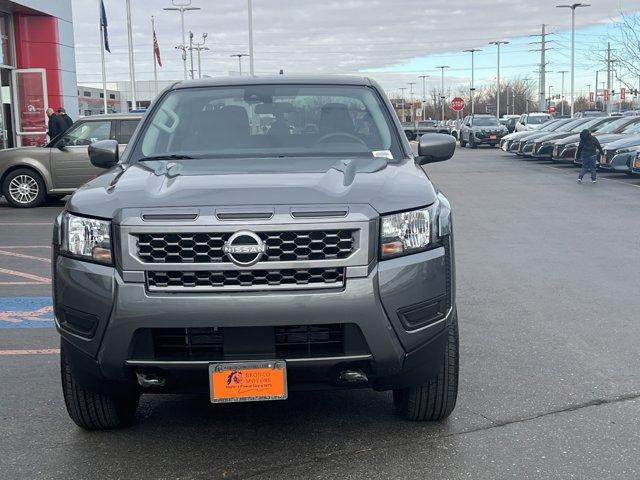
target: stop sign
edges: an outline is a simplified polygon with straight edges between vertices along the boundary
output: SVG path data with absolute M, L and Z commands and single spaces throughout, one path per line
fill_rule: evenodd
M 465 105 L 465 102 L 463 98 L 459 97 L 456 97 L 452 99 L 450 104 L 452 109 L 457 112 L 463 110 Z

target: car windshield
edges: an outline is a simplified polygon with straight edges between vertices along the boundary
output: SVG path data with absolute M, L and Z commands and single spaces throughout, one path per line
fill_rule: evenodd
M 617 130 L 624 127 L 632 121 L 628 118 L 620 118 L 614 121 L 613 121 L 606 126 L 598 130 L 598 133 L 613 133 Z
M 402 158 L 401 150 L 387 111 L 374 89 L 364 86 L 332 85 L 247 85 L 249 86 L 196 87 L 173 90 L 165 95 L 146 121 L 131 158 L 139 161 L 149 157 L 198 158 L 263 158 L 319 156 L 325 157 L 364 156 L 371 157 Z
M 537 115 L 535 116 L 529 116 L 528 119 L 528 124 L 542 124 L 548 121 L 550 118 L 549 116 L 541 115 Z
M 495 117 L 491 116 L 488 116 L 484 117 L 474 117 L 473 121 L 473 125 L 476 126 L 495 126 L 499 125 L 498 121 Z
M 640 120 L 637 120 L 624 128 L 621 133 L 627 134 L 630 133 L 637 133 L 640 128 Z

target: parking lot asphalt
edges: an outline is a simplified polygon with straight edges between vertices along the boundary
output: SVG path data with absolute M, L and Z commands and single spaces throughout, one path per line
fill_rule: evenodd
M 51 224 L 64 202 L 34 210 L 14 210 L 0 199 L 0 479 L 160 478 L 164 479 L 261 478 L 465 478 L 482 479 L 509 478 L 640 478 L 640 291 L 640 180 L 604 174 L 598 184 L 576 184 L 577 170 L 523 159 L 492 149 L 459 149 L 452 160 L 427 167 L 428 173 L 451 200 L 454 212 L 461 347 L 460 401 L 451 418 L 440 424 L 409 423 L 394 416 L 391 394 L 365 390 L 293 393 L 287 401 L 217 406 L 198 396 L 143 396 L 137 425 L 120 431 L 86 433 L 78 429 L 66 416 L 59 384 L 57 337 L 51 325 L 49 248 Z

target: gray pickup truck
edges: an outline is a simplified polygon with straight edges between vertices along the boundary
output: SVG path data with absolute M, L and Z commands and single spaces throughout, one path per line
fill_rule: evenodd
M 108 170 L 76 191 L 55 223 L 52 254 L 54 311 L 61 342 L 62 389 L 69 416 L 83 429 L 116 428 L 133 422 L 142 392 L 203 392 L 215 403 L 286 399 L 289 391 L 300 389 L 369 387 L 379 391 L 393 390 L 395 407 L 402 417 L 414 420 L 441 420 L 455 409 L 458 383 L 458 327 L 456 310 L 451 209 L 446 197 L 430 182 L 422 165 L 451 158 L 456 145 L 451 135 L 422 135 L 415 155 L 383 90 L 371 79 L 346 77 L 278 77 L 211 79 L 177 83 L 159 95 L 121 155 L 115 140 L 97 142 L 89 148 L 92 164 Z

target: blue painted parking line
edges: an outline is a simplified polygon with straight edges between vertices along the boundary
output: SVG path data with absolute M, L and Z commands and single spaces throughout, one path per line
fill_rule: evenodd
M 51 297 L 0 297 L 0 329 L 7 328 L 50 328 L 54 327 L 54 323 L 52 303 Z

